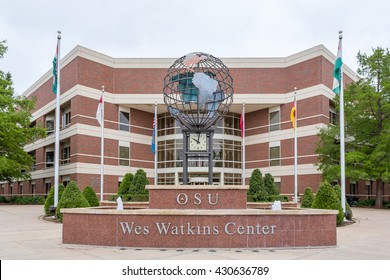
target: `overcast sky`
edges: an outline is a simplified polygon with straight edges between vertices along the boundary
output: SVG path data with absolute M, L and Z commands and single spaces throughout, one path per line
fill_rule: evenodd
M 64 1 L 50 0 L 14 0 L 1 2 L 0 31 L 0 40 L 7 40 L 8 52 L 0 62 L 0 69 L 12 74 L 16 93 L 21 94 L 47 71 L 51 69 L 51 65 L 55 50 L 57 30 L 62 30 L 62 58 L 78 44 L 113 57 L 168 57 L 177 58 L 194 51 L 202 51 L 220 58 L 227 57 L 283 57 L 322 44 L 336 55 L 338 40 L 338 30 L 344 30 L 343 49 L 343 61 L 355 71 L 357 67 L 356 54 L 360 51 L 370 54 L 372 47 L 390 47 L 390 0 L 384 0 L 247 0 L 108 0 L 68 0 Z

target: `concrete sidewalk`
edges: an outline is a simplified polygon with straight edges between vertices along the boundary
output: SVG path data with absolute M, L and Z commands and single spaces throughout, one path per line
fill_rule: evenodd
M 43 211 L 43 206 L 32 206 L 0 205 L 0 260 L 44 260 L 48 259 L 55 260 L 75 260 L 79 259 L 94 260 L 102 259 L 117 260 L 135 260 L 150 259 L 173 260 L 201 260 L 205 259 L 216 260 L 232 260 L 236 259 L 257 260 L 370 260 L 375 259 L 390 260 L 390 210 L 385 210 L 358 208 L 353 208 L 355 223 L 351 225 L 339 227 L 337 231 L 337 248 L 291 249 L 163 249 L 125 248 L 73 245 L 62 244 L 62 224 L 49 222 L 42 219 Z

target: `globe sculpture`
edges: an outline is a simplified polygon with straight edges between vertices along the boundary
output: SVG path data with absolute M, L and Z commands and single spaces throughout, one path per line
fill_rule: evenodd
M 223 64 L 221 60 L 209 54 L 198 52 L 194 52 L 177 59 L 169 69 L 167 74 L 164 79 L 164 86 L 163 90 L 164 96 L 164 101 L 172 117 L 179 122 L 182 128 L 186 128 L 191 131 L 204 131 L 212 129 L 216 122 L 224 117 L 228 112 L 233 101 L 233 80 L 229 73 L 229 69 Z

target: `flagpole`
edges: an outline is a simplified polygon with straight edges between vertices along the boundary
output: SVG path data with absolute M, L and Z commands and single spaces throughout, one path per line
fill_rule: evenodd
M 157 134 L 158 127 L 157 114 L 157 100 L 155 101 L 154 116 L 154 125 L 153 129 L 155 130 L 154 137 L 155 138 L 151 141 L 154 141 L 155 148 L 154 159 L 154 184 L 156 187 L 157 183 L 157 163 L 158 155 Z
M 345 132 L 344 123 L 345 125 L 344 116 L 344 100 L 343 79 L 343 65 L 341 65 L 340 70 L 340 154 L 341 176 L 341 202 L 343 210 L 343 213 L 346 213 L 346 209 L 345 188 Z M 341 43 L 343 38 L 342 31 L 339 31 L 339 41 L 340 47 L 342 47 Z
M 294 103 L 295 109 L 294 128 L 294 197 L 295 203 L 298 203 L 298 171 L 297 152 L 297 116 L 298 116 L 296 96 L 297 92 L 296 93 L 297 88 L 295 86 L 294 91 Z
M 54 164 L 54 207 L 57 207 L 59 197 L 58 193 L 59 181 L 59 163 L 60 141 L 59 142 L 60 135 L 60 51 L 61 35 L 61 31 L 57 31 L 57 66 L 56 64 L 57 71 L 57 86 L 56 99 L 55 128 L 55 150 L 54 155 L 55 153 Z
M 246 165 L 245 145 L 245 103 L 243 103 L 242 106 L 242 119 L 243 117 L 242 126 L 242 185 L 245 185 Z
M 104 190 L 104 97 L 105 99 L 104 95 L 105 89 L 104 91 L 104 86 L 102 86 L 102 99 L 101 118 L 101 161 L 100 174 L 101 172 L 100 179 L 100 201 L 102 202 L 104 198 L 103 196 Z

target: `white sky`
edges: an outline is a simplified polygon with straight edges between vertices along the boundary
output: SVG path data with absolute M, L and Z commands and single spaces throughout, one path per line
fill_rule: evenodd
M 338 30 L 344 30 L 343 49 L 343 61 L 355 71 L 357 67 L 356 55 L 359 51 L 370 54 L 372 47 L 382 47 L 386 48 L 390 46 L 390 0 L 384 0 L 247 0 L 119 0 L 68 0 L 64 1 L 52 0 L 11 0 L 0 3 L 0 40 L 7 40 L 8 51 L 0 62 L 0 70 L 11 73 L 13 77 L 15 92 L 21 94 L 47 71 L 51 69 L 51 65 L 55 50 L 57 30 L 62 30 L 62 43 L 61 58 L 78 44 L 113 57 L 169 57 L 178 58 L 193 51 L 202 51 L 220 58 L 227 57 L 283 57 L 322 44 L 336 55 L 338 40 Z

